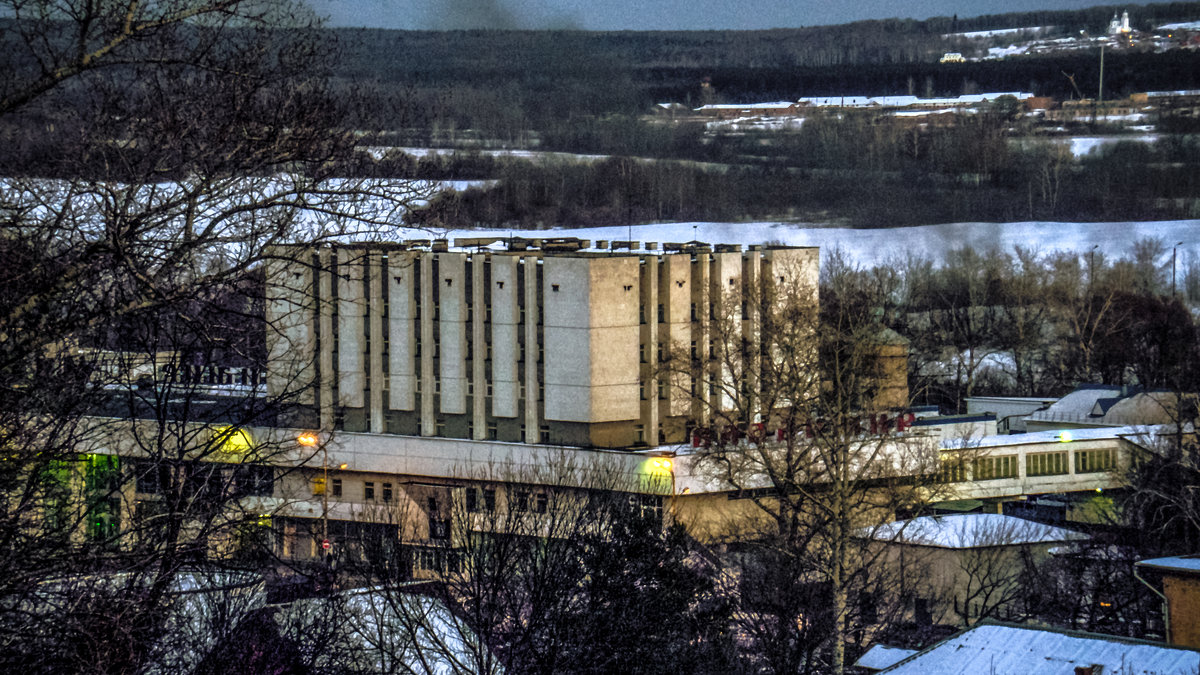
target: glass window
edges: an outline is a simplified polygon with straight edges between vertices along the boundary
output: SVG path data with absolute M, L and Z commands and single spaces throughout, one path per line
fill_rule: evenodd
M 1091 473 L 1108 471 L 1116 467 L 1115 448 L 1075 451 L 1075 473 Z
M 1011 455 L 1009 456 L 981 457 L 974 460 L 974 480 L 988 480 L 1018 477 L 1017 456 Z
M 1068 473 L 1067 464 L 1067 454 L 1064 450 L 1060 452 L 1037 453 L 1026 455 L 1026 475 L 1031 476 L 1059 475 Z

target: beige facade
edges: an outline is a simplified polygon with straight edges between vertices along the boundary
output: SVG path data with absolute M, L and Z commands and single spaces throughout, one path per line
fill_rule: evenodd
M 524 240 L 503 250 L 461 250 L 429 242 L 281 249 L 268 270 L 268 342 L 273 364 L 267 382 L 270 397 L 295 390 L 299 409 L 289 423 L 326 430 L 611 448 L 647 446 L 685 440 L 688 423 L 698 414 L 687 383 L 667 382 L 658 365 L 674 351 L 707 345 L 704 322 L 718 304 L 743 296 L 742 331 L 757 336 L 758 306 L 744 298 L 763 297 L 768 283 L 801 283 L 815 294 L 818 262 L 816 248 L 667 245 L 671 251 L 637 250 L 636 242 L 623 242 L 630 250 L 588 250 L 588 242 L 538 248 Z

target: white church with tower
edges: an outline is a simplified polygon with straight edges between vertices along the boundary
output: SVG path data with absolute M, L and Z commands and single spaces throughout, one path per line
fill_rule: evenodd
M 1120 18 L 1114 13 L 1112 20 L 1110 22 L 1107 32 L 1110 35 L 1117 35 L 1128 34 L 1132 32 L 1128 10 L 1122 12 Z

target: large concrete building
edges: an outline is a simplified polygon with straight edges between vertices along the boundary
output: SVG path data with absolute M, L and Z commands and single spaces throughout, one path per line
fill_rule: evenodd
M 274 397 L 294 390 L 299 407 L 292 424 L 324 430 L 607 448 L 630 448 L 685 440 L 689 421 L 702 418 L 710 393 L 706 388 L 667 380 L 660 365 L 676 350 L 708 349 L 707 318 L 740 312 L 740 331 L 754 344 L 761 319 L 760 298 L 780 286 L 803 289 L 816 302 L 818 252 L 816 248 L 690 244 L 644 245 L 625 241 L 593 248 L 587 240 L 460 240 L 452 250 L 444 240 L 280 250 L 268 271 L 268 394 Z

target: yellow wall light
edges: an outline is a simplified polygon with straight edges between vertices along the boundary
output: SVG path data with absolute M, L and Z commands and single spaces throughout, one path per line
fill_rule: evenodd
M 1069 431 L 1062 431 L 1059 435 L 1059 442 L 1072 442 L 1072 436 Z
M 319 443 L 319 437 L 316 432 L 308 431 L 300 433 L 297 437 L 297 441 L 300 446 L 307 447 L 316 447 Z
M 214 439 L 220 451 L 233 454 L 244 454 L 253 450 L 255 443 L 252 436 L 247 430 L 230 426 L 223 426 L 214 430 Z
M 673 469 L 673 462 L 671 458 L 665 457 L 654 457 L 647 460 L 643 465 L 644 472 L 654 475 L 670 475 Z

